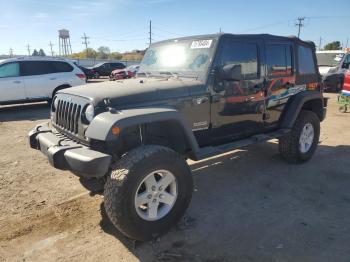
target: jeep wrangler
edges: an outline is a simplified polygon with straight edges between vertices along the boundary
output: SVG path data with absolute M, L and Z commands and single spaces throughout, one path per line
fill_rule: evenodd
M 271 139 L 279 138 L 279 151 L 284 159 L 292 163 L 302 163 L 310 159 L 317 148 L 320 132 L 320 123 L 325 117 L 327 100 L 323 98 L 321 79 L 317 67 L 314 44 L 294 37 L 283 37 L 268 35 L 248 35 L 216 34 L 181 38 L 159 42 L 150 46 L 145 55 L 136 78 L 121 81 L 90 84 L 58 91 L 51 105 L 51 123 L 38 125 L 29 134 L 29 145 L 45 154 L 53 167 L 64 170 L 69 170 L 81 177 L 105 179 L 104 205 L 111 222 L 126 236 L 140 241 L 148 240 L 168 230 L 184 213 L 190 202 L 193 186 L 191 171 L 185 159 L 198 160 Z

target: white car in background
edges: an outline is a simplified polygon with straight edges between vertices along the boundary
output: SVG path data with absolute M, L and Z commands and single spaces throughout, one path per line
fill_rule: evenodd
M 325 51 L 317 51 L 316 53 L 317 61 L 319 69 L 320 74 L 323 76 L 327 75 L 327 74 L 338 66 L 346 53 L 345 51 L 339 50 L 327 50 Z
M 8 104 L 37 101 L 50 101 L 58 90 L 79 85 L 85 84 L 85 75 L 79 68 L 70 61 L 64 59 L 32 57 L 24 57 L 20 58 L 13 58 L 2 60 L 0 60 L 0 104 Z

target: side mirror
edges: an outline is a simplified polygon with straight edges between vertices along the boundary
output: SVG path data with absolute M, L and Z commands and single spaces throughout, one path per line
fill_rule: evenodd
M 349 62 L 345 62 L 342 64 L 342 68 L 347 69 L 349 69 L 350 65 L 350 63 Z
M 221 80 L 234 81 L 240 81 L 242 78 L 242 68 L 240 64 L 232 64 L 224 66 L 219 70 L 219 76 Z

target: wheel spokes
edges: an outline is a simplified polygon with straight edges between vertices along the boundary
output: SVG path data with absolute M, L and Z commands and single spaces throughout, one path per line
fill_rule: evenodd
M 167 173 L 166 174 L 165 173 L 159 182 L 158 181 L 159 187 L 160 185 L 163 189 L 163 190 L 168 187 L 171 183 L 173 183 L 175 179 L 174 178 L 173 176 Z
M 148 192 L 144 192 L 144 193 L 139 194 L 136 199 L 136 203 L 137 207 L 139 207 L 148 203 L 151 200 L 148 197 L 149 193 L 148 195 Z
M 147 177 L 148 178 L 144 181 L 147 191 L 149 192 L 153 190 L 151 189 L 157 186 L 157 182 L 155 178 L 154 174 L 151 174 L 151 175 Z
M 174 203 L 175 199 L 175 196 L 165 191 L 166 192 L 164 192 L 160 195 L 160 199 L 159 201 L 170 206 Z
M 149 202 L 148 205 L 148 216 L 150 219 L 154 219 L 157 218 L 158 210 L 159 203 L 157 202 Z

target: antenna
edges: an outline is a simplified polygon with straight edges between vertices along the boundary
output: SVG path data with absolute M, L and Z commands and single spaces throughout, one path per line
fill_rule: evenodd
M 152 39 L 153 41 L 152 36 L 152 22 L 150 19 L 149 26 L 149 45 L 153 44 L 152 43 Z
M 300 38 L 300 34 L 301 28 L 302 27 L 304 26 L 303 21 L 307 18 L 305 17 L 299 17 L 297 18 L 298 22 L 294 25 L 298 27 L 298 38 Z

